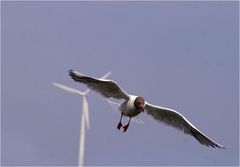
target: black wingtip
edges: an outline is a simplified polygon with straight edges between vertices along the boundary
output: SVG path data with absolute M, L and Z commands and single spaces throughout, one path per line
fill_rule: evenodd
M 218 144 L 217 147 L 218 148 L 222 149 L 226 149 L 227 148 L 223 146 Z
M 71 69 L 68 70 L 69 73 L 73 73 L 73 70 Z
M 205 136 L 201 133 L 197 131 L 193 130 L 191 130 L 191 133 L 194 138 L 198 140 L 199 143 L 208 147 L 210 146 L 214 148 L 226 149 L 224 146 L 220 145 L 217 143 L 216 143 L 207 137 Z
M 73 70 L 71 69 L 69 69 L 68 72 L 70 77 L 74 80 L 76 80 L 75 77 L 76 77 Z
M 69 69 L 68 73 L 69 71 L 69 75 L 74 81 L 78 81 L 78 82 L 82 81 L 82 80 L 84 77 L 84 75 L 74 70 L 70 69 Z
M 69 69 L 68 72 L 71 77 L 74 75 L 74 71 L 71 69 Z

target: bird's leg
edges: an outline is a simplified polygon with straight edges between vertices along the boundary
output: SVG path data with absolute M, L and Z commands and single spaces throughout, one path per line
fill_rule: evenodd
M 126 132 L 129 126 L 131 119 L 131 117 L 130 117 L 127 125 L 123 126 L 123 130 L 124 128 L 123 132 Z
M 118 130 L 120 130 L 122 126 L 123 127 L 122 123 L 121 122 L 123 114 L 122 112 L 121 114 L 120 120 L 117 127 Z

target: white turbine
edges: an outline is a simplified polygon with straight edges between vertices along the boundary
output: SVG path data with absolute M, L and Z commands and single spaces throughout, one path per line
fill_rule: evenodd
M 90 128 L 89 117 L 89 110 L 88 105 L 87 96 L 90 90 L 88 89 L 83 92 L 80 91 L 70 87 L 57 83 L 53 83 L 53 85 L 65 91 L 70 93 L 79 95 L 83 96 L 82 109 L 81 123 L 80 128 L 80 134 L 79 149 L 79 153 L 78 166 L 84 166 L 84 158 L 85 140 L 85 126 L 86 126 L 88 130 Z M 106 78 L 110 75 L 111 75 L 111 72 L 109 72 L 107 73 L 101 77 L 101 79 L 105 79 Z

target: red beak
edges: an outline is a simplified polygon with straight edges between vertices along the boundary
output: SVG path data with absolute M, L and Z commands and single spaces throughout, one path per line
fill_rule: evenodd
M 141 111 L 144 112 L 144 107 L 141 107 Z

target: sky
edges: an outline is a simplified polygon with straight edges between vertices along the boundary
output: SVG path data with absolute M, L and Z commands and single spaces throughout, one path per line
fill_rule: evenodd
M 92 91 L 88 97 L 90 112 L 90 128 L 87 132 L 86 138 L 85 165 L 89 166 L 100 165 L 112 165 L 116 166 L 135 165 L 159 166 L 172 165 L 207 165 L 216 166 L 225 165 L 230 166 L 239 164 L 239 36 L 239 7 L 237 1 L 228 2 L 218 1 L 203 1 L 193 2 L 189 1 L 169 2 L 164 1 L 140 2 L 80 2 L 76 1 L 68 2 L 61 1 L 57 2 L 7 2 L 1 1 L 1 153 L 2 165 L 31 165 L 72 166 L 77 165 L 82 100 L 80 96 L 69 94 L 53 86 L 51 82 L 57 82 L 83 91 L 87 87 L 73 81 L 68 75 L 68 70 L 72 69 L 94 77 L 99 77 L 107 72 L 112 71 L 110 79 L 115 80 L 127 93 L 145 97 L 146 101 L 153 104 L 174 109 L 181 113 L 193 124 L 206 135 L 227 148 L 226 150 L 210 148 L 200 144 L 192 137 L 156 121 L 145 113 L 141 113 L 140 118 L 145 124 L 131 123 L 127 133 L 120 132 L 116 129 L 120 116 L 105 100 Z M 122 122 L 126 123 L 129 119 L 125 118 Z

